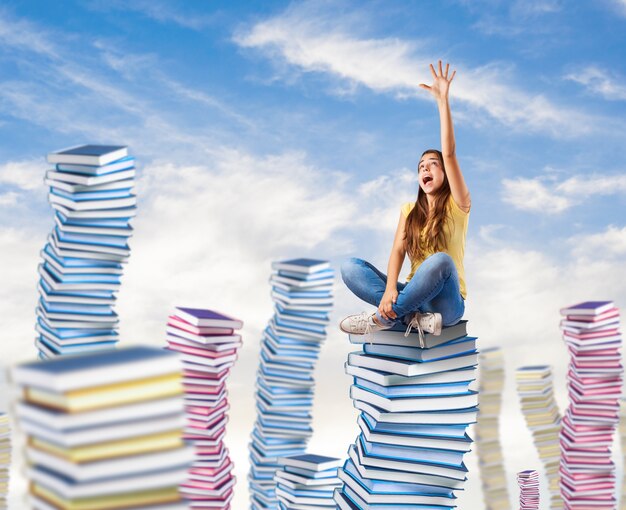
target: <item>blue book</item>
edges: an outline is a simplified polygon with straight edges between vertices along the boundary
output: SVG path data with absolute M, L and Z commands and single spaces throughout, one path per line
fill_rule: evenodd
M 128 249 L 128 238 L 123 236 L 97 235 L 84 234 L 65 232 L 61 231 L 58 227 L 55 227 L 57 237 L 60 241 L 68 243 L 73 243 L 87 245 L 91 245 L 113 247 Z
M 121 228 L 129 228 L 131 217 L 123 218 L 125 217 L 117 218 L 80 218 L 70 217 L 57 210 L 55 214 L 63 224 L 77 226 L 98 227 Z
M 305 290 L 287 291 L 275 286 L 271 288 L 274 292 L 288 299 L 303 299 L 308 298 L 312 299 L 323 298 L 328 298 L 332 297 L 332 291 L 313 291 Z
M 126 146 L 100 145 L 80 145 L 48 154 L 47 159 L 48 163 L 57 164 L 84 165 L 100 167 L 121 159 L 127 157 L 128 151 Z
M 424 484 L 400 482 L 384 480 L 369 479 L 362 477 L 351 459 L 348 459 L 343 466 L 343 471 L 348 474 L 361 485 L 370 493 L 380 493 L 433 496 L 441 496 L 452 499 L 456 498 L 453 492 L 450 488 Z
M 302 273 L 307 274 L 313 273 L 327 269 L 331 266 L 329 261 L 306 258 L 295 258 L 297 259 L 292 259 L 274 262 L 272 264 L 272 269 L 279 271 L 289 271 L 302 274 Z
M 390 459 L 414 462 L 420 464 L 426 464 L 430 466 L 441 466 L 458 470 L 464 470 L 463 458 L 466 452 L 429 448 L 410 447 L 368 442 L 363 436 L 359 436 L 364 450 L 365 455 L 386 459 Z
M 598 315 L 611 309 L 615 306 L 613 301 L 586 301 L 588 302 L 583 302 L 567 307 L 561 309 L 560 311 L 561 315 Z
M 404 386 L 383 386 L 367 380 L 355 377 L 353 382 L 358 386 L 370 390 L 387 398 L 402 397 L 431 396 L 460 395 L 467 395 L 471 381 L 456 383 L 408 385 Z
M 430 348 L 424 349 L 417 347 L 398 346 L 373 343 L 368 343 L 364 344 L 364 352 L 368 354 L 392 358 L 404 359 L 416 362 L 426 362 L 447 359 L 470 353 L 476 352 L 476 337 L 471 337 L 467 336 Z
M 61 345 L 54 343 L 44 336 L 40 336 L 38 340 L 46 346 L 50 350 L 57 355 L 67 355 L 80 354 L 94 351 L 98 351 L 110 349 L 114 349 L 117 345 L 117 341 L 95 342 L 85 343 L 81 344 Z
M 280 276 L 299 280 L 304 281 L 313 281 L 334 280 L 334 270 L 329 268 L 330 269 L 320 270 L 313 273 L 305 273 L 300 271 L 290 270 L 278 270 L 277 273 Z
M 50 303 L 41 298 L 40 298 L 39 303 L 46 312 L 57 313 L 67 313 L 91 315 L 117 317 L 117 314 L 112 309 L 112 307 L 104 305 L 85 305 L 74 303 Z
M 389 423 L 377 421 L 366 412 L 362 412 L 360 416 L 366 422 L 369 429 L 374 432 L 392 434 L 412 436 L 423 436 L 449 438 L 464 438 L 468 437 L 466 432 L 468 425 L 464 424 L 460 425 L 448 424 L 444 425 L 432 424 L 410 423 Z
M 107 268 L 122 269 L 123 267 L 121 263 L 111 260 L 91 259 L 76 257 L 69 257 L 61 256 L 55 251 L 54 246 L 49 243 L 47 243 L 43 251 L 52 258 L 61 266 L 69 268 L 85 268 L 87 269 L 95 267 L 102 268 Z
M 57 195 L 77 202 L 81 202 L 93 200 L 99 200 L 117 198 L 126 198 L 132 196 L 132 188 L 111 190 L 77 192 L 69 192 L 52 185 L 50 188 L 51 192 Z

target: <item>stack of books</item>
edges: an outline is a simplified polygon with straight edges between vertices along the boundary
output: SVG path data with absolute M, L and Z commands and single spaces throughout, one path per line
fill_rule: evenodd
M 626 508 L 626 399 L 622 399 L 620 407 L 620 412 L 619 431 L 620 441 L 622 448 L 622 465 L 624 468 L 622 471 L 622 494 L 620 508 Z
M 12 378 L 22 394 L 16 406 L 16 415 L 20 426 L 27 438 L 25 453 L 28 462 L 27 475 L 29 479 L 31 507 L 37 510 L 86 510 L 125 509 L 176 510 L 188 508 L 179 495 L 178 486 L 185 478 L 187 470 L 193 458 L 193 448 L 184 444 L 182 437 L 184 422 L 183 392 L 180 359 L 176 354 L 157 348 L 139 346 L 130 348 L 65 357 L 19 365 L 12 370 Z
M 333 288 L 334 273 L 328 261 L 308 259 L 292 259 L 273 263 L 270 280 L 275 312 L 264 332 L 261 343 L 261 357 L 256 384 L 256 406 L 258 413 L 249 447 L 251 468 L 248 478 L 252 509 L 278 508 L 274 477 L 276 470 L 281 467 L 278 458 L 304 453 L 308 441 L 312 433 L 311 422 L 311 413 L 314 391 L 313 373 L 322 344 L 326 337 L 326 328 L 333 302 Z
M 527 470 L 518 473 L 517 477 L 520 490 L 520 510 L 538 510 L 539 508 L 540 497 L 539 492 L 539 479 L 538 472 L 533 470 Z
M 275 472 L 276 492 L 280 510 L 322 510 L 336 507 L 333 497 L 334 490 L 340 486 L 341 482 L 337 475 L 337 470 L 341 463 L 341 459 L 312 454 L 303 454 L 278 459 L 283 468 Z
M 38 336 L 35 342 L 41 359 L 65 355 L 113 348 L 118 340 L 118 317 L 114 310 L 116 293 L 119 289 L 123 266 L 130 254 L 128 240 L 133 232 L 130 222 L 136 211 L 136 197 L 133 192 L 135 174 L 133 157 L 128 156 L 127 147 L 85 145 L 49 154 L 47 162 L 55 164 L 55 168 L 46 173 L 45 184 L 49 186 L 49 200 L 55 212 L 55 225 L 41 254 L 42 261 L 38 269 L 40 277 L 38 288 L 40 297 L 36 311 L 37 317 L 36 329 Z
M 0 509 L 7 508 L 7 503 L 6 501 L 8 492 L 9 476 L 11 453 L 11 449 L 10 430 L 8 416 L 6 413 L 0 413 Z
M 211 310 L 181 307 L 177 307 L 169 317 L 167 325 L 167 349 L 179 352 L 183 362 L 183 380 L 187 422 L 183 438 L 194 446 L 196 456 L 187 478 L 180 488 L 182 495 L 191 502 L 191 508 L 228 508 L 233 496 L 235 478 L 232 474 L 233 467 L 228 450 L 223 442 L 229 406 L 226 387 L 226 380 L 237 357 L 238 349 L 242 346 L 241 336 L 235 332 L 243 327 L 242 321 Z
M 619 311 L 611 301 L 595 301 L 582 303 L 562 309 L 561 313 L 564 317 L 560 324 L 564 339 L 571 356 L 567 380 L 570 403 L 563 419 L 560 437 L 561 445 L 561 492 L 566 508 L 593 508 L 597 510 L 615 508 L 615 466 L 611 459 L 611 443 L 619 418 L 619 404 L 624 369 L 621 364 L 621 341 Z
M 563 508 L 563 503 L 560 493 L 559 484 L 560 476 L 559 472 L 560 456 L 559 434 L 561 427 L 561 417 L 554 396 L 552 370 L 550 366 L 541 365 L 519 367 L 516 372 L 517 393 L 520 399 L 522 413 L 531 432 L 539 456 L 545 468 L 550 496 L 550 508 L 554 509 Z
M 479 411 L 478 420 L 475 430 L 476 447 L 481 475 L 484 500 L 486 510 L 509 510 L 510 507 L 507 488 L 507 483 L 499 431 L 499 419 L 501 410 L 502 394 L 504 387 L 504 361 L 501 348 L 489 348 L 481 351 L 479 357 Z
M 467 471 L 463 459 L 470 450 L 472 441 L 466 432 L 469 425 L 476 422 L 478 393 L 468 388 L 474 380 L 478 356 L 475 337 L 467 336 L 465 320 L 455 325 L 444 328 L 440 336 L 426 334 L 421 343 L 417 332 L 405 337 L 405 327 L 401 326 L 367 335 L 348 335 L 352 343 L 363 344 L 363 351 L 350 353 L 345 371 L 355 379 L 350 391 L 354 406 L 361 412 L 357 420 L 360 430 L 356 443 L 348 449 L 349 458 L 339 470 L 339 477 L 344 483 L 343 488 L 335 491 L 335 500 L 341 509 L 408 508 L 412 506 L 445 510 L 456 506 L 454 491 L 463 489 Z

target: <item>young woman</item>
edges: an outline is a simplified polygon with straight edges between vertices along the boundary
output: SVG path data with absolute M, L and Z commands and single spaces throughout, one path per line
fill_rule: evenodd
M 367 312 L 346 317 L 340 324 L 342 331 L 352 334 L 367 334 L 377 330 L 388 329 L 401 319 L 407 326 L 407 336 L 412 327 L 418 329 L 421 339 L 424 331 L 439 335 L 442 327 L 456 324 L 464 314 L 466 291 L 463 261 L 470 206 L 470 195 L 456 157 L 452 118 L 448 98 L 448 91 L 456 70 L 448 78 L 449 64 L 443 69 L 439 60 L 438 72 L 430 65 L 433 81 L 432 85 L 419 84 L 434 96 L 438 104 L 441 132 L 441 150 L 429 149 L 422 154 L 418 166 L 419 191 L 415 203 L 405 203 L 402 208 L 388 264 L 386 275 L 364 260 L 351 258 L 342 265 L 341 271 L 344 282 L 355 295 L 378 308 L 375 313 Z M 406 283 L 397 282 L 400 271 L 407 253 L 411 262 L 411 270 Z

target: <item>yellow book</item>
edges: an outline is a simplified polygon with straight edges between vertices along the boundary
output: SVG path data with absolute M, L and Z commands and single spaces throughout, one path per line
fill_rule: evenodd
M 72 500 L 68 500 L 64 499 L 55 493 L 36 483 L 31 484 L 31 493 L 47 502 L 60 510 L 117 510 L 154 505 L 173 503 L 180 500 L 177 486 L 135 492 L 101 496 L 86 498 L 79 498 Z
M 75 390 L 64 393 L 57 393 L 34 387 L 25 387 L 24 392 L 24 398 L 27 402 L 66 412 L 78 412 L 111 407 L 138 402 L 178 395 L 183 393 L 182 380 L 180 373 L 174 373 L 136 380 Z
M 181 437 L 181 429 L 138 437 L 87 445 L 66 449 L 40 439 L 32 437 L 29 438 L 29 444 L 34 448 L 62 458 L 75 463 L 83 463 L 133 455 L 149 452 L 155 452 L 182 447 L 184 443 Z

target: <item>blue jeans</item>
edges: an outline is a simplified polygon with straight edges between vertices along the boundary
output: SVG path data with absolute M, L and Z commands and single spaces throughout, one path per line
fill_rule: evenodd
M 451 257 L 445 253 L 439 252 L 426 258 L 416 271 L 411 280 L 407 283 L 397 282 L 398 297 L 396 303 L 391 306 L 397 317 L 396 321 L 383 318 L 377 310 L 376 315 L 381 324 L 391 327 L 413 312 L 439 312 L 442 316 L 443 326 L 450 326 L 455 324 L 462 318 L 465 308 L 465 303 L 460 293 L 458 273 Z M 357 258 L 349 258 L 341 266 L 342 278 L 346 285 L 357 297 L 370 304 L 378 307 L 386 289 L 387 276 L 381 272 L 368 262 Z

